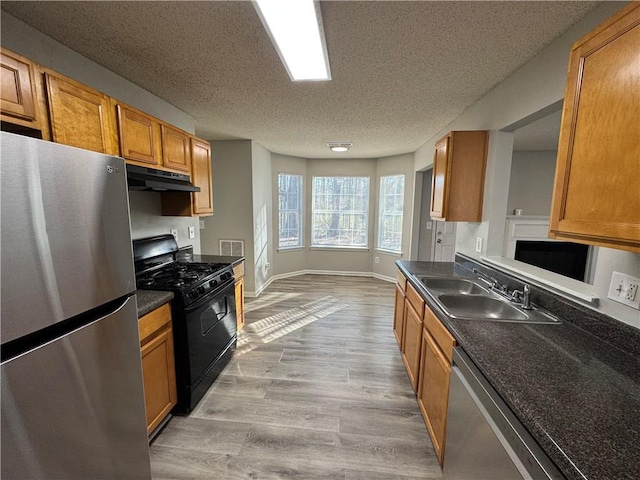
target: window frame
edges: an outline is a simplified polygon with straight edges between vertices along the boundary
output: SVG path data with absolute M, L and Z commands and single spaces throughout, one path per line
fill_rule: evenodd
M 311 217 L 310 248 L 315 250 L 319 249 L 340 250 L 356 250 L 369 251 L 369 246 L 370 224 L 371 176 L 367 175 L 313 175 L 311 179 Z M 363 215 L 365 223 L 364 234 L 364 245 L 328 244 L 316 243 L 315 233 L 316 231 L 316 216 L 317 212 L 316 203 L 316 180 L 322 178 L 345 179 L 347 178 L 354 179 L 361 179 L 366 181 L 366 195 L 364 195 L 363 200 L 366 204 L 366 210 L 350 210 L 350 215 Z
M 393 254 L 402 255 L 403 232 L 404 222 L 405 201 L 406 173 L 398 173 L 394 174 L 381 175 L 380 179 L 378 195 L 378 212 L 376 238 L 376 250 Z M 385 196 L 387 195 L 384 190 L 383 186 L 385 179 L 394 177 L 402 177 L 402 194 L 394 193 L 391 195 L 401 195 L 401 200 L 402 212 L 399 214 L 400 218 L 400 231 L 395 233 L 399 233 L 400 240 L 398 250 L 380 245 L 384 237 L 382 231 L 384 226 L 383 217 L 387 215 L 399 216 L 397 213 L 389 213 L 385 212 Z
M 304 248 L 304 175 L 295 173 L 279 172 L 278 175 L 278 251 L 283 251 L 300 249 Z M 293 177 L 298 177 L 299 192 L 298 190 L 298 209 L 291 209 L 281 210 L 281 206 L 280 197 L 282 193 L 280 190 L 280 178 L 284 176 Z M 285 213 L 298 213 L 298 243 L 295 245 L 281 245 L 282 216 L 283 211 Z

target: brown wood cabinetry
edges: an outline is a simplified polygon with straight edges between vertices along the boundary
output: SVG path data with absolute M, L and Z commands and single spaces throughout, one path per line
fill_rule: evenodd
M 126 159 L 128 163 L 137 164 L 150 167 L 156 167 L 160 164 L 161 158 L 160 125 L 153 117 L 133 108 L 123 104 L 117 104 L 112 100 L 115 107 L 118 121 L 118 126 L 120 149 L 122 157 Z
M 424 301 L 420 295 L 410 283 L 406 283 L 406 295 L 404 311 L 404 321 L 402 341 L 402 357 L 410 380 L 414 391 L 417 391 L 418 385 L 419 372 L 421 352 L 421 343 Z
M 191 138 L 191 148 L 192 170 L 191 180 L 194 185 L 200 187 L 201 191 L 191 194 L 192 206 L 192 211 L 194 215 L 204 216 L 213 214 L 212 168 L 211 159 L 211 148 L 209 142 L 195 138 Z
M 116 137 L 114 120 L 110 112 L 109 98 L 100 92 L 68 78 L 46 71 L 45 76 L 52 139 L 55 142 L 108 154 L 119 154 Z
M 245 273 L 244 264 L 244 260 L 234 266 L 233 269 L 235 281 L 235 300 L 237 324 L 237 329 L 238 331 L 242 329 L 244 325 L 244 271 Z
M 396 274 L 396 281 L 395 304 L 394 314 L 393 333 L 400 348 L 402 351 L 402 345 L 404 322 L 404 314 L 405 310 L 404 307 L 406 295 L 405 296 L 406 282 L 406 277 L 398 270 Z
M 2 121 L 38 130 L 40 129 L 40 116 L 38 110 L 38 101 L 36 75 L 33 63 L 27 59 L 5 49 L 0 49 L 0 58 L 1 75 L 0 82 L 0 108 L 2 116 Z
M 191 145 L 189 135 L 182 131 L 161 123 L 162 153 L 162 160 L 163 166 L 167 169 L 179 171 L 189 174 L 191 170 Z
M 443 465 L 446 431 L 446 418 L 447 414 L 452 352 L 456 341 L 429 308 L 425 306 L 424 317 L 424 328 L 422 332 L 421 358 L 418 391 L 418 402 L 440 464 Z
M 571 49 L 563 110 L 550 222 L 549 237 L 640 252 L 640 119 L 640 63 L 638 56 L 640 41 L 640 3 L 632 2 L 615 16 L 575 43 Z
M 170 304 L 166 304 L 139 319 L 139 332 L 141 344 L 141 352 L 144 388 L 147 422 L 147 428 L 149 435 L 164 420 L 177 401 L 177 396 L 175 372 L 171 311 Z
M 430 214 L 433 219 L 445 221 L 458 221 L 479 222 L 482 218 L 483 195 L 488 139 L 488 131 L 452 131 L 436 143 L 435 148 L 432 182 L 431 207 Z

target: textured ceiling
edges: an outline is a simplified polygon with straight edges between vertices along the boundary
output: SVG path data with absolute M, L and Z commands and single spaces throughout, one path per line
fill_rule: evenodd
M 251 138 L 271 151 L 308 158 L 341 157 L 378 157 L 414 151 L 472 104 L 599 3 L 582 1 L 572 2 L 455 2 L 407 1 L 401 2 L 321 1 L 321 6 L 333 81 L 292 84 L 250 1 L 140 2 L 1 2 L 1 8 L 65 45 L 171 103 L 196 119 L 196 134 L 208 139 Z M 355 145 L 347 154 L 331 154 L 325 145 L 326 141 L 351 141 Z

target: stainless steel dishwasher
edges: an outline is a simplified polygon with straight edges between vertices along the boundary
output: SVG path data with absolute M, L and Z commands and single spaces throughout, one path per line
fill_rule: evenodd
M 464 351 L 458 346 L 454 350 L 450 385 L 445 454 L 444 459 L 443 478 L 449 480 L 468 480 L 563 479 L 564 477 L 493 388 Z

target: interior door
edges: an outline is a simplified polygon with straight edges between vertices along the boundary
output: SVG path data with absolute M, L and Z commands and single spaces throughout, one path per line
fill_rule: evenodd
M 455 256 L 456 222 L 447 222 L 435 221 L 434 235 L 434 239 L 433 243 L 434 247 L 433 257 L 433 261 L 440 262 L 453 262 Z

